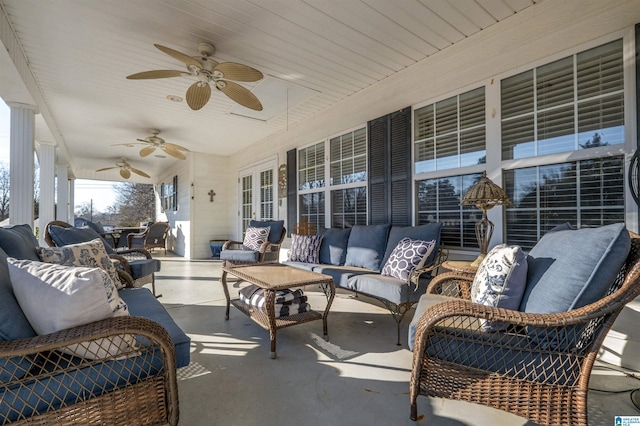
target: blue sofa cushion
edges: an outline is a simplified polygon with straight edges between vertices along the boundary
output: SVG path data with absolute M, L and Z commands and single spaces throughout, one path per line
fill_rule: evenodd
M 367 274 L 355 275 L 349 278 L 347 282 L 346 288 L 361 293 L 370 295 L 397 304 L 412 302 L 411 303 L 417 302 L 426 289 L 426 286 L 429 280 L 421 280 L 420 285 L 421 291 L 413 291 L 413 285 L 409 286 L 406 280 L 402 280 L 395 277 L 369 273 Z
M 164 307 L 147 288 L 125 288 L 118 291 L 120 296 L 127 304 L 129 309 L 130 315 L 145 317 L 157 322 L 167 330 L 173 341 L 176 351 L 176 366 L 180 368 L 188 365 L 190 361 L 190 339 L 180 328 L 174 321 Z
M 39 261 L 39 258 L 36 249 L 39 245 L 31 227 L 26 224 L 3 227 L 0 227 L 0 246 L 8 256 L 20 259 L 34 260 Z
M 336 286 L 347 288 L 348 279 L 356 275 L 366 274 L 370 274 L 371 270 L 364 268 L 343 266 L 325 265 L 317 265 L 313 267 L 313 272 L 315 272 L 331 276 Z
M 313 271 L 314 267 L 321 266 L 321 265 L 313 263 L 300 262 L 294 261 L 287 261 L 289 260 L 281 262 L 282 264 L 292 266 L 297 268 L 306 270 L 311 271 Z
M 66 245 L 87 242 L 98 238 L 102 240 L 108 254 L 112 254 L 116 253 L 110 244 L 95 231 L 90 228 L 79 228 L 69 227 L 67 228 L 55 225 L 49 227 L 49 233 L 56 246 L 61 247 Z
M 430 241 L 435 240 L 434 248 L 425 261 L 423 265 L 428 266 L 432 264 L 436 258 L 440 244 L 440 238 L 442 225 L 439 223 L 432 223 L 423 225 L 402 227 L 394 226 L 390 229 L 385 253 L 381 265 L 385 265 L 391 254 L 402 238 L 410 238 L 416 240 Z
M 408 346 L 410 351 L 413 351 L 414 347 L 416 330 L 420 319 L 427 309 L 441 302 L 451 300 L 456 300 L 458 298 L 435 294 L 428 294 L 420 297 L 415 309 L 413 317 L 408 330 Z
M 220 260 L 227 260 L 233 262 L 246 263 L 257 262 L 259 258 L 259 252 L 254 250 L 232 249 L 229 249 L 220 251 Z
M 595 228 L 588 228 L 576 230 L 559 230 L 545 234 L 530 252 L 528 257 L 527 285 L 519 310 L 530 313 L 556 313 L 578 308 L 594 302 L 604 297 L 625 262 L 630 249 L 630 237 L 623 223 L 619 223 Z
M 110 360 L 87 367 L 74 369 L 75 359 L 60 358 L 56 365 L 47 365 L 44 369 L 66 369 L 59 374 L 52 376 L 35 376 L 33 380 L 0 390 L 0 413 L 11 421 L 30 417 L 83 401 L 89 396 L 99 396 L 115 389 L 124 387 L 129 384 L 139 383 L 149 377 L 161 374 L 162 368 L 161 359 L 156 350 L 146 350 L 140 356 L 130 357 L 123 360 Z M 58 393 L 52 393 L 50 389 L 59 389 Z
M 382 262 L 387 244 L 387 240 L 390 224 L 382 224 L 380 225 L 357 225 L 353 226 L 348 240 L 345 266 L 351 266 L 362 267 L 374 271 L 379 272 L 383 264 Z
M 23 338 L 31 338 L 37 335 L 28 321 L 16 299 L 13 291 L 13 287 L 11 283 L 7 262 L 7 254 L 0 248 L 0 340 L 13 340 Z
M 150 275 L 161 270 L 161 262 L 156 259 L 141 259 L 129 262 L 131 269 L 131 274 L 134 280 Z
M 284 220 L 270 221 L 265 221 L 251 220 L 249 226 L 254 227 L 270 227 L 270 233 L 269 231 L 268 241 L 272 243 L 277 243 L 280 239 L 282 232 L 284 228 Z
M 334 229 L 330 228 L 325 230 L 322 234 L 322 240 L 319 253 L 319 262 L 323 264 L 332 265 L 344 265 L 346 258 L 348 240 L 351 232 L 351 228 L 341 229 Z

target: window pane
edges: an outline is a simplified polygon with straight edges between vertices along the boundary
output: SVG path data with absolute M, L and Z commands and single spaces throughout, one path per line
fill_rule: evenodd
M 518 116 L 525 114 L 532 114 L 534 110 L 534 97 L 533 74 L 533 69 L 511 77 L 501 81 L 501 111 L 503 120 Z
M 436 166 L 438 170 L 454 168 L 458 168 L 458 138 L 457 134 L 451 134 L 446 136 L 437 138 L 436 143 Z
M 363 186 L 362 188 L 355 188 L 340 190 L 335 190 L 331 191 L 331 198 L 332 220 L 331 226 L 335 228 L 347 228 L 356 225 L 366 225 L 366 190 Z
M 541 67 L 537 68 L 536 73 L 537 109 L 541 110 L 556 106 L 573 102 L 574 98 L 573 65 L 573 57 L 569 57 L 554 62 Z
M 325 229 L 325 212 L 324 208 L 325 202 L 324 192 L 318 192 L 320 193 L 304 194 L 299 196 L 300 202 L 299 200 L 300 211 L 299 220 L 300 222 L 305 221 L 309 222 L 315 225 L 317 230 L 320 231 Z
M 588 148 L 596 146 L 600 146 L 620 144 L 624 143 L 624 94 L 618 94 L 583 102 L 578 105 L 578 120 L 579 144 L 581 148 Z M 599 135 L 596 141 L 594 133 Z M 587 142 L 593 137 L 591 143 Z
M 415 173 L 422 173 L 436 170 L 435 166 L 434 141 L 433 139 L 430 139 L 415 143 L 415 151 L 414 155 L 415 161 Z
M 457 97 L 453 97 L 436 103 L 436 134 L 437 136 L 450 133 L 456 131 L 458 126 L 457 101 Z
M 454 176 L 436 179 L 428 179 L 416 182 L 417 225 L 439 222 L 443 225 L 442 236 L 443 244 L 452 247 L 464 247 L 477 248 L 477 241 L 475 235 L 475 222 L 481 218 L 481 211 L 473 207 L 461 206 L 460 202 L 464 193 L 481 178 L 482 174 L 474 174 L 470 175 Z
M 359 182 L 364 182 L 366 179 L 366 130 L 363 128 L 354 132 L 350 132 L 340 137 L 330 139 L 330 163 L 331 185 L 338 185 Z
M 298 171 L 299 183 L 299 190 L 305 190 L 324 187 L 324 142 L 322 142 L 300 150 L 298 155 L 299 159 Z
M 460 128 L 465 129 L 470 127 L 483 126 L 485 123 L 485 98 L 484 87 L 476 89 L 460 95 Z
M 599 226 L 617 222 L 624 222 L 624 168 L 622 156 L 612 158 L 598 159 L 504 171 L 505 190 L 514 204 L 506 209 L 507 214 L 506 235 L 507 243 L 520 245 L 528 251 L 544 233 L 555 226 L 568 222 L 579 227 Z
M 417 140 L 428 138 L 432 138 L 434 135 L 434 105 L 433 104 L 421 108 L 414 111 L 414 138 Z
M 460 132 L 460 164 L 462 167 L 472 165 L 486 163 L 486 157 L 485 142 L 486 138 L 485 133 L 485 128 L 481 127 L 466 131 Z
M 578 99 L 583 99 L 617 91 L 623 90 L 623 61 L 622 40 L 617 40 L 612 42 L 581 53 L 577 55 L 577 77 Z
M 571 151 L 575 149 L 574 126 L 574 108 L 572 104 L 570 106 L 558 108 L 544 112 L 539 113 L 538 118 L 538 155 L 543 155 L 561 152 Z
M 535 155 L 535 140 L 534 115 L 528 115 L 502 122 L 502 159 L 506 160 L 530 157 Z

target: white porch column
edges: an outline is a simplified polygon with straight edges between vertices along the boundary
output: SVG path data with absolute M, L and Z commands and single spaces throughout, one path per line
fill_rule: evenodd
M 67 222 L 73 224 L 69 219 L 69 190 L 68 169 L 68 165 L 56 165 L 57 187 L 56 219 L 58 220 Z
M 39 142 L 39 170 L 40 174 L 39 185 L 39 199 L 39 241 L 41 246 L 46 246 L 44 239 L 44 229 L 47 224 L 55 219 L 55 143 L 47 142 Z
M 74 207 L 75 205 L 75 178 L 70 178 L 68 181 L 69 185 L 68 186 L 68 218 L 70 219 L 69 223 L 73 225 L 73 221 L 75 217 Z
M 34 214 L 34 143 L 36 106 L 9 102 L 10 112 L 10 195 L 9 224 L 28 224 L 33 226 Z

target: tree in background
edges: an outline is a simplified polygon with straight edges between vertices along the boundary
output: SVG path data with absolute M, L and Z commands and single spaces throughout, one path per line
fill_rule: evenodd
M 9 169 L 8 165 L 4 163 L 0 163 L 0 221 L 5 220 L 9 215 L 10 189 L 10 176 Z
M 140 222 L 144 222 L 154 220 L 155 216 L 155 196 L 152 184 L 143 184 L 128 182 L 125 182 L 114 185 L 114 190 L 118 193 L 115 206 L 119 216 L 119 221 L 121 226 L 139 226 Z

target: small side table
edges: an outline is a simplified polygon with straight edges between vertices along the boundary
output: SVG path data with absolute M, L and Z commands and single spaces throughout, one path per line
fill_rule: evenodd
M 477 271 L 477 267 L 471 266 L 472 261 L 453 261 L 447 260 L 442 263 L 442 267 L 450 270 L 454 272 L 458 272 L 464 274 L 474 275 Z

